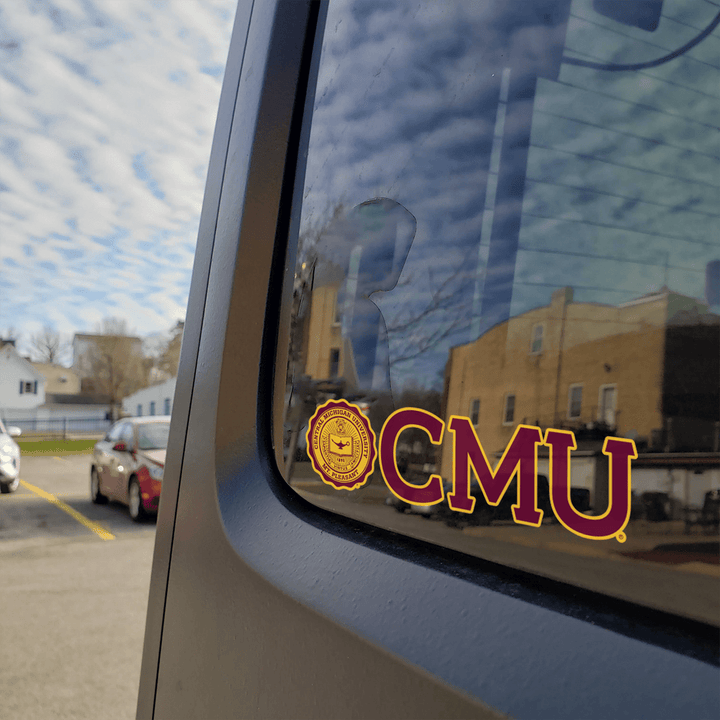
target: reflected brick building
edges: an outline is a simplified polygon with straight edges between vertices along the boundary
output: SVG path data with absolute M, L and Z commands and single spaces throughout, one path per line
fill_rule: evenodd
M 616 306 L 574 302 L 572 287 L 553 292 L 549 305 L 536 308 L 496 326 L 475 341 L 450 349 L 445 381 L 445 420 L 454 414 L 470 417 L 488 454 L 503 451 L 518 423 L 575 430 L 581 457 L 583 449 L 589 456 L 597 454 L 604 436 L 610 434 L 635 439 L 639 451 L 694 452 L 717 452 L 720 417 L 720 318 L 701 301 L 665 289 Z M 443 448 L 442 476 L 451 477 L 450 454 L 447 447 Z

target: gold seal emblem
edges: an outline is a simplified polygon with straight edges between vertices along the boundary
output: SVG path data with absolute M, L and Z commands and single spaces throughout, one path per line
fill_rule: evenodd
M 325 483 L 339 489 L 353 490 L 365 484 L 373 470 L 376 455 L 375 442 L 376 438 L 369 421 L 362 412 L 359 407 L 344 400 L 330 400 L 318 407 L 310 420 L 306 436 L 308 453 L 314 469 Z

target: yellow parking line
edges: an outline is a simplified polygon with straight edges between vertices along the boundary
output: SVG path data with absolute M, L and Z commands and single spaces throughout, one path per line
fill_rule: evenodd
M 111 540 L 116 537 L 106 530 L 100 525 L 90 520 L 55 496 L 41 489 L 20 479 L 20 484 L 27 489 L 56 506 L 68 514 L 84 526 L 99 536 L 102 540 Z
M 70 462 L 69 461 L 59 456 L 53 456 L 53 459 L 66 463 Z

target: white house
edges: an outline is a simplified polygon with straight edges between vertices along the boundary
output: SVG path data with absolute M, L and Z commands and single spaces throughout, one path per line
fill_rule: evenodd
M 16 410 L 32 410 L 45 403 L 45 389 L 46 379 L 29 361 L 20 356 L 15 347 L 14 343 L 0 340 L 0 409 L 6 417 Z
M 171 415 L 176 382 L 176 378 L 173 377 L 161 383 L 140 390 L 124 398 L 122 402 L 123 414 L 131 416 Z

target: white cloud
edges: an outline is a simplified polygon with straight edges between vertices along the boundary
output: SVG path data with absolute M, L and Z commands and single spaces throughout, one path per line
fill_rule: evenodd
M 0 79 L 3 105 L 0 117 L 0 189 L 0 222 L 3 226 L 0 295 L 0 332 L 12 324 L 28 336 L 48 320 L 64 333 L 86 330 L 107 314 L 127 317 L 140 333 L 165 330 L 184 314 L 183 304 L 169 298 L 186 297 L 219 92 L 235 6 L 235 0 L 171 0 L 161 3 L 128 0 L 99 3 L 64 0 L 47 5 L 18 0 L 0 10 L 0 23 L 12 49 L 4 56 Z M 182 272 L 164 272 L 161 268 L 180 263 Z

